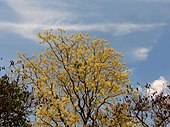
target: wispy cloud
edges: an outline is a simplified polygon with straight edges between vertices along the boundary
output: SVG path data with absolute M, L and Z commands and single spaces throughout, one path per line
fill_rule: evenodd
M 8 29 L 8 30 L 16 33 L 21 35 L 22 36 L 27 38 L 34 39 L 35 32 L 36 33 L 42 31 L 45 29 L 52 29 L 61 28 L 72 31 L 87 31 L 85 32 L 91 31 L 108 32 L 114 32 L 112 33 L 116 36 L 124 35 L 137 31 L 143 31 L 151 29 L 155 29 L 155 28 L 163 26 L 165 24 L 131 24 L 127 23 L 121 24 L 110 23 L 100 24 L 67 24 L 61 23 L 49 24 L 31 23 L 16 23 L 4 22 L 0 22 L 0 29 Z M 140 49 L 137 50 L 137 55 L 142 55 L 143 53 L 147 53 L 146 50 Z
M 68 5 L 64 2 L 57 2 L 57 6 L 55 6 L 57 9 L 52 8 L 51 6 L 52 6 L 55 1 L 51 1 L 29 0 L 6 0 L 5 2 L 10 6 L 20 19 L 19 18 L 19 22 L 0 22 L 0 29 L 4 29 L 15 33 L 25 38 L 31 39 L 35 39 L 36 37 L 37 32 L 40 32 L 44 30 L 44 29 L 48 29 L 53 28 L 53 29 L 57 26 L 61 25 L 60 27 L 62 27 L 61 23 L 62 22 L 68 21 L 74 17 L 74 15 L 68 11 L 64 11 L 61 9 L 63 6 L 67 6 Z M 48 4 L 50 7 L 47 7 Z
M 37 32 L 41 31 L 42 29 L 46 29 L 54 27 L 55 26 L 50 25 L 46 24 L 48 25 L 43 24 L 39 24 L 27 23 L 16 23 L 4 22 L 0 22 L 0 29 L 2 29 L 10 31 L 20 35 L 21 36 L 28 39 L 35 39 L 36 37 Z
M 127 23 L 128 22 L 122 23 L 112 23 L 108 22 L 98 23 L 88 23 L 90 24 L 75 22 L 81 17 L 79 17 L 75 14 L 70 12 L 69 9 L 70 6 L 74 6 L 73 4 L 65 2 L 59 0 L 58 2 L 53 1 L 47 2 L 49 1 L 22 0 L 6 0 L 7 4 L 17 12 L 17 13 L 20 18 L 20 22 L 15 23 L 13 22 L 0 22 L 0 29 L 8 29 L 8 30 L 16 33 L 26 38 L 34 39 L 36 33 L 48 28 L 55 29 L 58 27 L 63 28 L 67 30 L 74 31 L 83 31 L 87 32 L 92 31 L 106 32 L 110 32 L 114 34 L 113 35 L 117 36 L 129 34 L 138 31 L 146 31 L 151 29 L 155 29 L 161 27 L 165 25 L 164 23 L 152 24 L 147 24 Z M 51 6 L 54 4 L 55 6 L 55 10 L 53 7 L 49 8 L 46 8 L 47 5 Z
M 38 23 L 43 23 L 53 21 L 57 22 L 58 21 L 62 21 L 66 19 L 68 20 L 76 16 L 68 11 L 63 11 L 62 7 L 64 7 L 68 6 L 68 4 L 59 0 L 58 2 L 53 1 L 49 1 L 31 0 L 6 0 L 7 4 L 16 12 L 17 12 L 21 19 L 21 21 L 25 22 Z M 53 2 L 56 8 L 52 8 Z M 47 6 L 49 5 L 50 7 Z
M 125 23 L 105 23 L 99 24 L 101 23 L 98 23 L 94 24 L 73 24 L 69 26 L 65 25 L 67 26 L 65 28 L 70 30 L 87 31 L 101 31 L 105 32 L 107 31 L 115 33 L 113 34 L 118 36 L 120 35 L 124 35 L 137 31 L 143 31 L 153 29 L 164 26 L 166 24 L 160 23 L 162 24 L 141 24 Z
M 95 17 L 93 17 L 92 22 L 90 15 L 85 15 L 84 13 L 87 10 L 81 10 L 79 6 L 85 4 L 85 8 L 89 7 L 92 12 L 92 16 L 98 16 L 98 11 L 93 11 L 92 5 L 88 5 L 83 2 L 76 2 L 73 4 L 72 2 L 60 0 L 51 0 L 47 1 L 37 0 L 4 0 L 7 4 L 9 6 L 13 9 L 18 18 L 17 22 L 12 22 L 8 21 L 4 22 L 0 21 L 0 29 L 8 30 L 17 34 L 22 37 L 33 40 L 36 39 L 36 35 L 38 32 L 42 32 L 46 29 L 54 29 L 62 28 L 68 31 L 91 32 L 91 31 L 98 32 L 104 32 L 102 33 L 108 32 L 116 38 L 117 37 L 127 35 L 132 33 L 153 31 L 163 27 L 167 24 L 163 22 L 143 22 L 137 23 L 139 22 L 131 22 L 131 20 L 124 20 L 120 22 L 111 20 L 106 20 L 100 17 L 104 14 L 105 16 L 106 11 L 101 11 L 102 7 L 101 0 L 100 3 L 101 5 L 97 4 L 95 10 L 99 9 L 102 14 L 97 17 L 101 20 L 95 20 Z M 139 60 L 146 60 L 151 49 L 145 47 L 150 47 L 150 43 L 145 45 L 141 45 L 144 47 L 131 46 L 127 46 L 131 43 L 125 45 L 128 52 L 130 48 L 135 49 L 128 54 L 132 59 Z M 84 15 L 87 22 L 83 20 L 81 23 L 81 19 Z M 119 13 L 114 13 L 115 16 Z M 91 12 L 87 13 L 91 15 Z M 122 13 L 122 17 L 123 17 L 123 11 Z M 118 5 L 122 2 L 118 3 Z M 134 1 L 130 0 L 128 1 Z M 144 1 L 150 1 L 146 0 Z M 153 40 L 147 40 L 152 41 Z M 136 42 L 131 42 L 134 43 Z

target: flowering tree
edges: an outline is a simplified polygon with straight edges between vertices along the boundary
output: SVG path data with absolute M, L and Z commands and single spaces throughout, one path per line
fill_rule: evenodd
M 40 44 L 46 44 L 46 50 L 42 53 L 36 56 L 34 54 L 30 59 L 26 54 L 22 54 L 18 53 L 20 58 L 18 63 L 22 64 L 22 69 L 18 70 L 22 73 L 22 77 L 28 82 L 33 85 L 34 93 L 36 99 L 37 105 L 35 109 L 36 113 L 37 120 L 35 126 L 64 126 L 68 127 L 73 126 L 121 126 L 131 126 L 136 125 L 130 122 L 132 118 L 128 116 L 126 109 L 128 109 L 128 105 L 125 103 L 121 104 L 123 108 L 118 110 L 118 106 L 117 100 L 124 96 L 126 96 L 128 87 L 125 86 L 129 83 L 128 74 L 129 76 L 129 70 L 126 68 L 124 63 L 119 60 L 124 56 L 114 49 L 110 47 L 109 43 L 105 40 L 94 37 L 92 40 L 89 35 L 84 36 L 80 33 L 73 34 L 68 37 L 63 30 L 60 30 L 60 34 L 56 35 L 50 31 L 46 31 L 43 35 L 39 33 L 38 35 L 41 40 Z

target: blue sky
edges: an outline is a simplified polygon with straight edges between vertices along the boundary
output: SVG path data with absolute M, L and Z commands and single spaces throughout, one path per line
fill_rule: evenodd
M 9 60 L 13 59 L 13 60 L 17 59 L 16 51 L 32 53 L 41 52 L 44 47 L 38 44 L 39 41 L 36 36 L 38 32 L 43 32 L 44 29 L 51 29 L 64 28 L 70 33 L 77 32 L 90 33 L 91 36 L 95 36 L 106 39 L 110 42 L 112 47 L 124 53 L 125 57 L 124 60 L 131 69 L 132 71 L 131 80 L 133 85 L 137 82 L 145 83 L 149 82 L 154 84 L 154 81 L 159 81 L 167 84 L 170 80 L 170 57 L 168 53 L 170 46 L 170 0 L 0 0 L 0 57 L 4 57 L 4 61 L 0 64 L 7 64 Z M 156 88 L 160 89 L 158 84 Z

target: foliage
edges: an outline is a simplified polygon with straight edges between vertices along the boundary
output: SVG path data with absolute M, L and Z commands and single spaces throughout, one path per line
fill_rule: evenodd
M 137 87 L 137 90 L 139 94 L 138 96 L 134 95 L 136 96 L 130 95 L 131 96 L 127 99 L 125 99 L 125 102 L 128 102 L 129 107 L 129 115 L 132 117 L 136 118 L 136 122 L 141 124 L 141 126 L 146 127 L 154 126 L 155 127 L 165 127 L 169 125 L 170 123 L 170 96 L 168 93 L 164 93 L 164 91 L 158 94 L 157 91 L 150 93 L 149 91 L 151 88 L 150 84 L 145 85 L 143 88 L 140 84 L 138 89 Z M 169 89 L 167 86 L 167 90 Z
M 34 93 L 37 105 L 35 109 L 37 120 L 35 126 L 64 126 L 68 127 L 73 126 L 97 126 L 122 126 L 131 127 L 136 125 L 132 122 L 129 122 L 133 119 L 127 113 L 128 106 L 127 103 L 119 103 L 123 106 L 118 106 L 117 100 L 130 93 L 127 92 L 128 87 L 125 86 L 129 83 L 129 70 L 126 68 L 124 63 L 119 60 L 124 56 L 112 48 L 106 40 L 95 38 L 91 39 L 87 33 L 84 37 L 82 33 L 77 33 L 67 36 L 63 30 L 60 30 L 60 34 L 56 35 L 50 31 L 45 31 L 45 35 L 38 34 L 42 44 L 46 44 L 46 50 L 38 55 L 37 56 L 27 57 L 26 53 L 22 55 L 18 52 L 20 59 L 18 63 L 24 67 L 17 70 L 22 73 L 22 75 L 29 83 L 33 85 Z
M 12 78 L 6 75 L 5 75 L 0 78 L 0 126 L 5 127 L 14 127 L 23 126 L 25 127 L 30 126 L 28 117 L 30 113 L 31 99 L 31 93 L 28 91 L 26 86 L 24 85 L 20 85 L 19 82 L 19 76 L 15 79 Z

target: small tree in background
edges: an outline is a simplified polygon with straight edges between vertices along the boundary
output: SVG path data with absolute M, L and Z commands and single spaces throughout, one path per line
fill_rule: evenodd
M 130 116 L 135 118 L 137 120 L 136 122 L 141 124 L 144 127 L 151 127 L 149 126 L 158 127 L 166 127 L 170 125 L 170 98 L 169 91 L 170 93 L 168 86 L 166 90 L 167 90 L 165 94 L 163 90 L 162 92 L 158 94 L 157 91 L 148 94 L 148 92 L 151 88 L 150 84 L 147 84 L 147 85 L 143 87 L 140 84 L 138 89 L 137 87 L 138 94 L 140 95 L 136 96 L 130 95 L 130 97 L 126 98 L 124 101 L 128 103 L 129 107 L 129 114 L 131 114 Z
M 0 126 L 3 127 L 28 127 L 32 125 L 29 122 L 29 118 L 28 118 L 31 112 L 31 107 L 32 99 L 31 92 L 29 92 L 27 86 L 22 84 L 20 84 L 20 78 L 18 73 L 17 78 L 12 77 L 8 75 L 5 75 L 0 78 Z M 12 60 L 11 62 L 12 66 L 14 65 Z M 1 69 L 5 69 L 5 67 L 1 67 Z
M 50 31 L 46 31 L 44 36 L 41 34 L 39 34 L 39 38 L 43 41 L 40 42 L 47 45 L 46 50 L 38 55 L 37 56 L 33 55 L 31 58 L 26 56 L 26 54 L 21 55 L 19 54 L 20 59 L 18 63 L 25 65 L 23 68 L 19 70 L 23 74 L 22 75 L 29 83 L 33 85 L 34 93 L 37 104 L 36 108 L 35 108 L 37 120 L 35 126 L 64 126 L 68 127 L 73 126 L 91 126 L 95 127 L 102 126 L 122 126 L 131 127 L 136 124 L 130 121 L 134 119 L 127 114 L 128 105 L 125 103 L 121 103 L 122 106 L 120 110 L 117 102 L 119 99 L 131 93 L 127 92 L 128 87 L 125 86 L 129 83 L 128 75 L 129 77 L 129 70 L 125 68 L 125 64 L 119 61 L 124 56 L 114 49 L 110 47 L 109 43 L 105 40 L 96 38 L 90 39 L 89 35 L 84 36 L 80 33 L 73 34 L 70 36 L 66 36 L 64 31 L 60 29 L 61 33 L 57 35 L 54 34 Z

